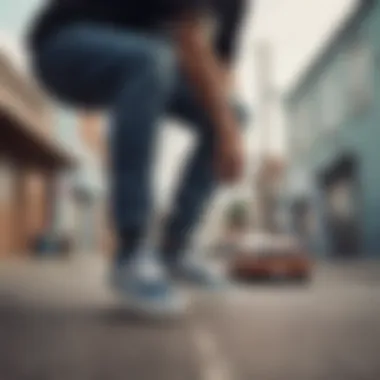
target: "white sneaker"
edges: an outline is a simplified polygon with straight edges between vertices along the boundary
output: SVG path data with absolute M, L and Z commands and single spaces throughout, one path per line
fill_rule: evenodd
M 174 317 L 183 314 L 187 306 L 183 295 L 174 287 L 161 266 L 153 259 L 152 255 L 142 254 L 137 254 L 136 259 L 123 264 L 119 264 L 114 267 L 112 273 L 112 284 L 123 297 L 131 311 L 148 316 L 157 317 Z

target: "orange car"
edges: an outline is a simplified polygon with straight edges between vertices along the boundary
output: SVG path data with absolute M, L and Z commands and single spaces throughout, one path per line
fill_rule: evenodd
M 228 266 L 229 273 L 233 278 L 240 279 L 262 279 L 309 281 L 312 271 L 312 260 L 301 246 L 293 239 L 287 236 L 256 236 L 250 237 L 237 248 Z

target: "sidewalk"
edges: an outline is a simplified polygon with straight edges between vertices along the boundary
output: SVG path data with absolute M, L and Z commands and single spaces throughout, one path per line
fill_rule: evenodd
M 363 260 L 356 259 L 358 260 L 348 260 L 322 261 L 317 263 L 318 271 L 317 270 L 319 282 L 327 284 L 339 282 L 343 285 L 352 282 L 364 285 L 380 285 L 380 260 L 361 259 Z
M 254 379 L 291 380 L 348 380 L 380 379 L 380 369 L 378 357 L 380 350 L 380 304 L 378 298 L 380 283 L 371 284 L 380 266 L 366 263 L 338 266 L 325 263 L 318 266 L 315 280 L 307 287 L 260 287 L 250 286 L 234 290 L 225 298 L 196 297 L 190 312 L 183 320 L 169 323 L 150 323 L 133 318 L 110 292 L 106 282 L 107 262 L 101 255 L 83 255 L 65 261 L 49 260 L 0 263 L 0 380 L 11 380 L 136 380 L 250 380 Z M 367 281 L 364 276 L 368 264 L 371 270 Z
M 107 258 L 99 254 L 78 253 L 66 259 L 30 259 L 10 260 L 0 262 L 0 300 L 5 298 L 12 302 L 24 302 L 33 303 L 37 306 L 53 306 L 58 305 L 75 306 L 87 304 L 107 306 L 114 301 L 114 297 L 107 285 Z
M 106 258 L 99 255 L 92 256 L 83 254 L 66 261 L 53 260 L 6 262 L 0 263 L 0 380 L 123 380 L 127 379 L 140 380 L 204 380 L 200 374 L 199 355 L 194 348 L 190 323 L 186 321 L 168 325 L 138 320 L 129 314 L 111 292 L 106 280 L 107 270 Z

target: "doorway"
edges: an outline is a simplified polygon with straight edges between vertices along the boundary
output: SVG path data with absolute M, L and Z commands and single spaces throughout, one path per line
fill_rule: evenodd
M 360 195 L 358 179 L 358 165 L 357 160 L 353 154 L 346 154 L 341 156 L 327 169 L 320 176 L 321 185 L 324 202 L 324 218 L 332 255 L 335 257 L 347 258 L 359 256 L 361 251 L 360 222 L 359 220 L 360 200 Z

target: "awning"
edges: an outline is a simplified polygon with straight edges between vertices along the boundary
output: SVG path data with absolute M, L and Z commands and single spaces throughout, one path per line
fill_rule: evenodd
M 5 51 L 0 51 L 0 154 L 29 165 L 48 168 L 64 168 L 73 166 L 75 162 L 74 157 L 57 142 L 49 131 L 52 121 L 48 116 L 51 112 L 49 103 L 31 77 L 17 67 Z

